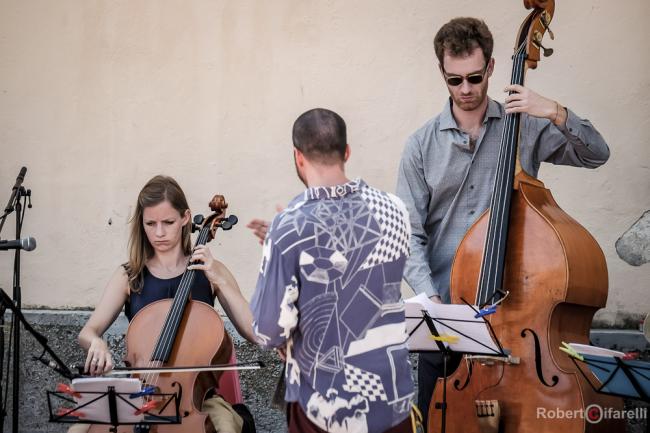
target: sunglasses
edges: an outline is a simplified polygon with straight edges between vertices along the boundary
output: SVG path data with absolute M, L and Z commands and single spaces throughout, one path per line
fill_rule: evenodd
M 454 87 L 461 85 L 465 79 L 467 82 L 474 85 L 479 84 L 483 81 L 485 74 L 487 70 L 488 65 L 487 63 L 482 72 L 478 73 L 471 74 L 464 76 L 448 76 L 443 66 L 442 70 L 445 77 L 447 84 Z

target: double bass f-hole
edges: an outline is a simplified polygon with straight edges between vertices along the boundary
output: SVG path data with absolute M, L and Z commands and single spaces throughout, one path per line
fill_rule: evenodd
M 590 323 L 596 310 L 605 306 L 607 297 L 607 268 L 604 255 L 593 236 L 560 208 L 542 182 L 527 174 L 516 162 L 521 118 L 519 113 L 509 113 L 503 120 L 504 131 L 489 210 L 472 225 L 459 245 L 452 264 L 450 279 L 451 303 L 459 304 L 466 299 L 475 299 L 473 305 L 489 310 L 491 315 L 486 319 L 497 342 L 511 353 L 506 360 L 466 354 L 464 362 L 446 379 L 438 379 L 428 413 L 427 430 L 432 433 L 483 433 L 487 431 L 506 433 L 589 433 L 623 430 L 620 421 L 611 419 L 594 426 L 582 419 L 547 419 L 534 416 L 541 409 L 585 410 L 591 403 L 618 409 L 622 407 L 622 401 L 597 394 L 558 348 L 562 341 L 588 344 Z M 510 84 L 524 86 L 526 70 L 536 68 L 544 53 L 551 54 L 541 43 L 553 17 L 555 4 L 554 0 L 524 0 L 525 6 L 532 10 L 521 25 L 516 39 Z M 485 416 L 486 402 L 493 405 L 495 416 Z M 437 409 L 447 406 L 447 413 Z M 498 311 L 493 307 L 501 301 Z
M 528 333 L 532 334 L 534 339 L 535 359 L 536 372 L 540 382 L 547 387 L 554 387 L 558 384 L 559 380 L 558 376 L 554 375 L 551 377 L 552 384 L 549 384 L 545 379 L 543 375 L 542 361 L 541 352 L 541 348 L 538 336 L 533 329 L 526 328 L 521 331 L 521 337 L 526 339 L 526 334 Z

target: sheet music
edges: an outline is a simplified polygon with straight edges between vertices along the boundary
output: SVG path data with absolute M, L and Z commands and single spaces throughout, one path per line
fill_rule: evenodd
M 72 389 L 82 394 L 80 398 L 75 398 L 78 407 L 91 401 L 98 398 L 102 393 L 107 392 L 109 386 L 114 386 L 116 393 L 136 393 L 141 391 L 141 383 L 139 379 L 135 378 L 93 377 L 72 379 Z M 108 395 L 78 410 L 84 415 L 81 419 L 110 423 L 109 402 Z M 118 420 L 123 423 L 135 423 L 143 420 L 144 415 L 134 415 L 135 409 L 118 397 L 117 400 L 117 406 Z M 143 406 L 143 401 L 142 397 L 131 399 L 123 395 L 132 404 L 137 408 Z
M 422 310 L 430 311 L 429 304 L 434 304 L 425 294 L 420 294 L 416 296 L 405 300 L 405 310 L 407 334 L 408 334 L 407 344 L 410 351 L 439 351 L 438 345 L 432 340 L 430 331 L 426 323 L 423 318 Z
M 422 293 L 414 297 L 405 300 L 405 308 L 407 319 L 407 332 L 411 332 L 422 319 L 422 309 L 426 310 L 432 318 L 439 334 L 460 337 L 457 343 L 443 343 L 454 352 L 493 355 L 500 355 L 501 351 L 496 343 L 494 342 L 487 326 L 481 318 L 473 318 L 476 313 L 470 306 L 462 304 L 438 304 L 433 302 Z M 431 335 L 427 326 L 423 322 L 409 340 L 409 350 L 424 350 L 437 351 L 438 347 L 435 341 L 430 338 Z M 411 319 L 407 317 L 419 317 L 419 319 Z
M 569 343 L 570 347 L 583 356 L 592 374 L 597 378 L 601 385 L 606 384 L 602 389 L 603 392 L 629 396 L 635 398 L 643 398 L 637 391 L 627 375 L 618 364 L 614 358 L 622 358 L 625 354 L 622 352 L 589 345 L 574 343 Z M 633 377 L 646 395 L 650 397 L 650 363 L 645 361 L 637 360 L 622 360 L 622 364 L 627 368 L 627 372 Z
M 569 343 L 569 346 L 575 350 L 578 353 L 585 355 L 603 356 L 617 357 L 622 358 L 625 354 L 622 352 L 603 348 L 595 346 L 588 345 L 576 343 Z

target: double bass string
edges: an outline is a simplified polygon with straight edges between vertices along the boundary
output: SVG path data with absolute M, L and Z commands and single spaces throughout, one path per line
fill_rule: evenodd
M 508 136 L 510 140 L 504 151 L 504 158 L 508 161 L 504 163 L 503 170 L 499 172 L 499 180 L 500 184 L 497 193 L 496 206 L 498 207 L 494 213 L 496 227 L 494 229 L 493 244 L 490 249 L 490 254 L 497 257 L 490 257 L 489 268 L 485 283 L 485 303 L 492 296 L 498 282 L 499 263 L 499 259 L 507 241 L 502 232 L 507 229 L 508 219 L 506 213 L 509 209 L 508 202 L 509 204 L 508 195 L 512 187 L 514 158 L 516 158 L 517 139 L 516 135 L 517 131 L 517 119 L 518 113 L 508 115 L 507 128 L 504 128 L 504 136 Z M 521 84 L 523 81 L 524 61 L 522 54 L 525 45 L 522 45 L 515 56 L 513 68 L 513 77 L 512 84 Z M 491 294 L 490 287 L 494 287 Z M 502 179 L 506 177 L 505 181 Z
M 506 248 L 507 239 L 503 234 L 504 230 L 507 230 L 509 217 L 505 213 L 509 211 L 508 201 L 508 193 L 511 192 L 514 173 L 513 170 L 514 160 L 517 154 L 517 119 L 518 113 L 513 113 L 509 118 L 508 133 L 510 137 L 510 145 L 507 150 L 507 163 L 502 178 L 506 175 L 506 183 L 501 185 L 499 203 L 498 233 L 495 237 L 497 242 L 496 249 L 496 253 L 497 261 L 501 254 L 502 250 Z M 525 45 L 522 45 L 514 61 L 513 84 L 523 84 L 523 75 L 525 62 L 521 54 Z M 488 274 L 488 283 L 496 289 L 498 278 L 497 276 L 499 263 L 493 260 L 490 267 L 490 274 Z M 487 295 L 491 295 L 488 291 Z
M 503 175 L 511 176 L 510 167 L 516 154 L 516 146 L 507 146 L 506 138 L 510 136 L 516 145 L 514 115 L 507 115 L 506 122 L 502 135 L 502 145 L 500 150 L 498 167 L 506 169 L 497 171 L 494 189 L 490 205 L 490 221 L 488 227 L 488 232 L 485 240 L 483 261 L 479 275 L 479 288 L 477 296 L 477 304 L 481 305 L 489 300 L 489 284 L 493 278 L 493 282 L 496 287 L 496 273 L 494 253 L 500 253 L 504 245 L 498 241 L 495 252 L 494 244 L 497 239 L 501 239 L 504 227 L 503 219 L 507 206 L 507 201 L 503 197 L 510 185 L 503 185 Z M 521 55 L 526 47 L 524 42 L 518 50 L 514 57 L 512 84 L 521 84 L 523 80 L 524 63 Z M 498 221 L 502 222 L 498 228 L 493 228 Z M 499 214 L 501 219 L 496 219 Z
M 502 182 L 503 170 L 499 170 L 504 164 L 505 154 L 507 151 L 506 138 L 510 129 L 511 117 L 507 116 L 503 132 L 502 133 L 501 145 L 499 153 L 499 162 L 497 166 L 497 171 L 490 204 L 490 216 L 487 233 L 485 241 L 482 264 L 479 275 L 479 287 L 476 304 L 480 306 L 487 301 L 487 282 L 490 278 L 492 266 L 494 248 L 493 247 L 493 238 L 496 234 L 493 228 L 496 220 L 495 216 L 497 213 L 496 208 L 497 204 L 500 200 L 501 190 L 499 186 Z M 516 64 L 512 67 L 516 67 Z

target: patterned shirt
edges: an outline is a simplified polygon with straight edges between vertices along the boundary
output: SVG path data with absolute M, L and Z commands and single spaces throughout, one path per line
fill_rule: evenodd
M 285 401 L 298 402 L 309 419 L 320 428 L 332 432 L 381 432 L 403 421 L 408 416 L 413 389 L 406 339 L 404 307 L 399 286 L 408 252 L 410 232 L 406 208 L 396 196 L 374 189 L 361 180 L 357 180 L 331 187 L 313 187 L 296 197 L 285 210 L 274 218 L 264 244 L 261 268 L 256 290 L 251 302 L 255 330 L 261 345 L 268 348 L 287 345 Z
M 453 116 L 450 101 L 439 115 L 429 121 L 408 139 L 398 173 L 397 194 L 405 203 L 409 212 L 412 231 L 411 254 L 405 269 L 405 279 L 416 292 L 441 296 L 443 302 L 450 303 L 449 284 L 452 260 L 458 245 L 469 228 L 490 205 L 505 117 L 503 105 L 490 99 L 480 135 L 473 149 L 467 134 L 459 129 Z M 603 138 L 588 120 L 578 118 L 572 111 L 568 110 L 568 118 L 564 127 L 557 127 L 548 120 L 525 115 L 521 116 L 520 145 L 520 160 L 525 173 L 536 176 L 541 162 L 591 168 L 601 166 L 609 158 L 609 149 Z

